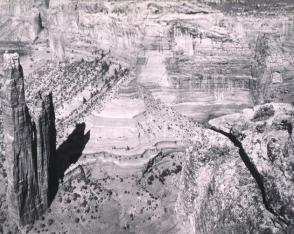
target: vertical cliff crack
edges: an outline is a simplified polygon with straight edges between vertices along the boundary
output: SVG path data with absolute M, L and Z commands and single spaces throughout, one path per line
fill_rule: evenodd
M 243 162 L 256 182 L 261 192 L 262 198 L 263 203 L 266 209 L 267 210 L 285 224 L 288 225 L 290 224 L 287 220 L 282 217 L 276 212 L 274 210 L 270 205 L 268 200 L 266 196 L 266 192 L 263 178 L 256 167 L 251 161 L 242 144 L 232 133 L 228 133 L 222 130 L 212 126 L 211 125 L 210 129 L 225 136 L 226 137 L 238 148 L 239 154 Z
M 49 206 L 48 202 L 50 193 L 49 188 L 49 163 L 51 158 L 55 157 L 56 147 L 56 141 L 55 118 L 53 102 L 51 93 L 42 95 L 36 99 L 36 106 L 32 116 L 29 111 L 25 99 L 24 80 L 22 67 L 19 61 L 19 55 L 16 53 L 12 54 L 6 53 L 3 55 L 4 67 L 4 72 L 6 81 L 3 86 L 0 93 L 1 98 L 3 125 L 3 129 L 5 145 L 5 154 L 7 161 L 6 167 L 8 183 L 7 188 L 7 194 L 8 212 L 11 219 L 20 227 L 31 224 L 45 213 Z

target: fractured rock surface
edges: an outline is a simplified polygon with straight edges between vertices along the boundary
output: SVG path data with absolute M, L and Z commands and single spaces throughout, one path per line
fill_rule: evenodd
M 55 119 L 52 99 L 51 95 L 40 97 L 38 101 L 39 105 L 32 118 L 25 101 L 24 88 L 24 79 L 22 67 L 18 61 L 19 59 L 17 54 L 11 55 L 6 53 L 6 61 L 10 59 L 10 63 L 5 63 L 5 71 L 4 84 L 1 92 L 3 113 L 4 139 L 6 146 L 5 155 L 6 159 L 8 183 L 7 192 L 7 198 L 9 213 L 12 219 L 21 226 L 31 223 L 42 215 L 48 206 L 49 159 L 55 155 Z

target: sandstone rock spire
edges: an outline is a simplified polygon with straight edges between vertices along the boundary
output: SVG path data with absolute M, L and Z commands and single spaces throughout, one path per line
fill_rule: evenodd
M 49 167 L 50 157 L 54 157 L 56 148 L 55 117 L 52 99 L 52 95 L 41 96 L 37 99 L 38 106 L 34 112 L 34 116 L 31 115 L 25 102 L 23 70 L 19 62 L 19 58 L 18 54 L 5 54 L 4 65 L 4 80 L 1 92 L 3 115 L 4 136 L 7 173 L 8 180 L 7 195 L 8 207 L 10 216 L 18 225 L 23 226 L 32 223 L 42 215 L 48 207 L 48 203 Z

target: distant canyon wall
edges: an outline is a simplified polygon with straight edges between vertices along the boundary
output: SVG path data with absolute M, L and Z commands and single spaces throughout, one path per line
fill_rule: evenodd
M 158 98 L 170 105 L 176 105 L 178 110 L 189 115 L 194 115 L 196 106 L 217 106 L 218 114 L 230 113 L 255 104 L 271 101 L 275 98 L 289 102 L 294 98 L 286 88 L 293 86 L 293 79 L 288 78 L 293 74 L 293 66 L 289 60 L 292 56 L 293 20 L 290 16 L 284 15 L 265 16 L 251 15 L 228 15 L 217 12 L 206 14 L 199 13 L 192 16 L 171 7 L 164 7 L 164 3 L 156 3 L 152 4 L 141 3 L 130 5 L 107 2 L 81 1 L 69 1 L 65 2 L 51 1 L 50 6 L 50 26 L 49 33 L 57 43 L 52 47 L 56 54 L 66 54 L 72 50 L 76 51 L 86 47 L 91 48 L 99 47 L 111 51 L 112 55 L 121 61 L 135 65 L 135 72 L 141 82 L 149 87 Z M 268 37 L 269 48 L 266 53 L 262 52 L 262 41 Z M 62 40 L 54 39 L 56 34 L 62 36 Z M 154 64 L 158 60 L 163 60 L 162 64 Z M 164 13 L 180 11 L 173 15 Z M 160 20 L 156 19 L 160 15 Z M 207 102 L 202 102 L 205 98 Z
M 47 0 L 24 0 L 26 1 L 18 0 L 4 0 L 0 2 L 0 41 L 21 42 L 32 42 L 39 38 L 41 31 L 47 27 L 47 9 L 49 5 Z
M 45 7 L 49 7 L 49 0 L 2 0 L 0 4 L 1 12 L 1 14 L 6 14 L 12 16 L 20 16 L 25 14 L 33 8 L 31 7 L 36 7 L 40 6 Z
M 254 104 L 274 101 L 293 102 L 294 96 L 290 90 L 294 87 L 293 76 L 293 17 L 289 14 L 279 14 L 273 11 L 271 15 L 263 14 L 227 14 L 213 8 L 202 8 L 187 2 L 176 5 L 159 2 L 142 2 L 131 4 L 123 1 L 119 3 L 108 1 L 63 1 L 51 0 L 47 8 L 38 7 L 35 9 L 33 33 L 27 37 L 44 39 L 55 56 L 61 60 L 79 55 L 86 58 L 92 56 L 91 52 L 100 49 L 110 51 L 111 55 L 121 63 L 133 67 L 134 74 L 142 84 L 150 88 L 155 96 L 169 105 L 174 105 L 182 113 L 193 116 L 198 120 L 204 120 L 195 116 L 195 111 L 200 108 L 200 112 L 207 111 L 206 116 L 218 111 L 218 115 L 232 113 Z M 28 30 L 23 30 L 22 35 L 26 35 Z
M 63 1 L 62 3 L 59 1 L 51 1 L 48 13 L 48 23 L 49 21 L 48 30 L 50 40 L 56 40 L 57 35 L 61 35 L 63 39 L 58 41 L 55 46 L 51 47 L 57 55 L 61 52 L 58 44 L 63 46 L 65 51 L 78 51 L 86 46 L 93 49 L 97 48 L 101 48 L 105 50 L 111 50 L 113 55 L 124 61 L 134 61 L 142 39 L 141 22 L 142 24 L 142 15 L 132 16 L 132 7 L 129 8 L 130 12 L 127 12 L 128 16 L 126 18 L 122 11 L 126 9 L 108 5 L 102 1 L 101 2 L 89 1 Z

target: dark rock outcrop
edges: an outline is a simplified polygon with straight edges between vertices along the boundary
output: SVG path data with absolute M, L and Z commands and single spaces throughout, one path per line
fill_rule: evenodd
M 42 96 L 37 97 L 37 105 L 33 115 L 30 113 L 25 101 L 23 72 L 22 67 L 19 63 L 19 59 L 18 54 L 5 54 L 4 59 L 4 74 L 5 74 L 3 87 L 1 91 L 3 115 L 3 119 L 6 163 L 8 180 L 7 195 L 7 200 L 10 217 L 19 225 L 23 226 L 31 223 L 42 215 L 48 207 L 48 202 L 49 166 L 50 158 L 54 157 L 56 149 L 56 141 L 55 118 L 52 99 L 52 95 Z

